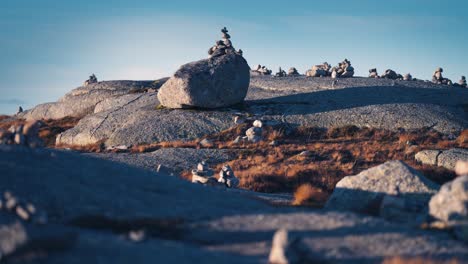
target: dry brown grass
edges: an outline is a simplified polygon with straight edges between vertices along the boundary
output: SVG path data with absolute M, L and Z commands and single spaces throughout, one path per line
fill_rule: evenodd
M 447 260 L 438 260 L 430 259 L 419 257 L 408 258 L 398 257 L 390 257 L 392 258 L 387 258 L 381 263 L 384 264 L 456 264 L 460 263 L 459 261 L 455 259 Z
M 315 187 L 310 184 L 304 184 L 300 186 L 299 186 L 295 192 L 294 193 L 294 200 L 291 205 L 298 206 L 305 206 L 303 205 L 312 206 L 319 206 L 323 204 L 324 204 L 328 197 L 328 195 L 320 189 Z

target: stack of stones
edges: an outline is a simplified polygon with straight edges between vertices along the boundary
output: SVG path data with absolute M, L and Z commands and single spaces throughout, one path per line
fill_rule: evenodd
M 379 78 L 379 76 L 376 68 L 372 68 L 374 69 L 370 69 L 369 72 L 369 78 Z
M 452 81 L 448 79 L 443 77 L 442 75 L 443 71 L 443 69 L 439 67 L 440 68 L 437 68 L 433 75 L 432 80 L 433 83 L 437 84 L 452 85 Z
M 19 106 L 17 113 L 16 112 L 17 115 L 23 113 L 24 110 L 23 110 L 22 106 Z
M 236 178 L 232 169 L 229 165 L 228 166 L 227 164 L 223 166 L 219 174 L 219 178 L 218 181 L 219 183 L 223 183 L 226 187 L 231 188 L 236 188 L 239 184 L 239 180 Z
M 460 79 L 458 84 L 463 87 L 466 88 L 467 86 L 466 78 L 465 76 L 461 76 L 461 81 Z
M 12 126 L 8 131 L 0 130 L 0 144 L 13 144 L 27 146 L 32 148 L 39 147 L 43 147 L 44 145 L 42 140 L 38 137 L 40 127 L 42 126 L 42 122 L 35 120 L 30 121 L 23 125 Z
M 403 76 L 399 75 L 401 74 L 398 74 L 394 71 L 390 69 L 387 69 L 383 75 L 380 77 L 383 78 L 394 80 L 403 79 Z
M 214 173 L 212 169 L 210 169 L 206 162 L 202 161 L 203 162 L 198 163 L 197 168 L 192 170 L 192 183 L 198 183 L 207 184 L 213 182 L 217 182 L 216 181 L 213 177 Z
M 316 65 L 312 66 L 312 68 L 306 71 L 306 76 L 311 77 L 323 77 L 330 76 L 330 73 L 331 65 L 326 62 L 323 63 L 319 65 Z
M 24 221 L 28 222 L 32 222 L 36 224 L 47 224 L 47 215 L 44 211 L 40 211 L 31 203 L 27 203 L 22 201 L 16 197 L 11 193 L 11 192 L 7 191 L 3 193 L 3 197 L 0 197 L 0 210 L 18 217 Z
M 89 79 L 84 82 L 83 86 L 88 86 L 89 84 L 93 84 L 98 82 L 97 77 L 94 75 L 96 74 L 92 74 L 89 78 Z
M 286 72 L 283 70 L 282 69 L 280 66 L 279 69 L 277 73 L 274 75 L 277 77 L 284 77 L 286 76 Z
M 262 123 L 260 120 L 256 120 L 253 122 L 253 126 L 246 131 L 246 136 L 248 141 L 254 143 L 260 142 L 262 139 Z
M 299 74 L 299 73 L 295 67 L 291 67 L 288 71 L 287 75 L 290 76 L 298 76 Z
M 209 54 L 211 58 L 221 56 L 232 53 L 235 53 L 242 56 L 243 53 L 242 50 L 236 51 L 234 48 L 230 39 L 231 37 L 228 33 L 228 31 L 225 26 L 221 31 L 222 33 L 222 40 L 220 40 L 216 41 L 215 45 L 209 49 L 208 54 Z
M 255 70 L 251 70 L 251 75 L 256 75 L 254 76 L 263 75 L 270 75 L 272 74 L 272 70 L 269 69 L 265 66 L 261 66 L 260 64 L 258 65 L 257 66 Z
M 331 77 L 334 78 L 344 78 L 353 77 L 354 75 L 354 69 L 351 65 L 351 62 L 347 59 L 346 59 L 342 62 L 337 64 L 339 65 L 334 67 L 331 70 Z
M 408 73 L 404 75 L 403 78 L 404 81 L 413 81 L 413 78 L 411 74 L 409 73 Z

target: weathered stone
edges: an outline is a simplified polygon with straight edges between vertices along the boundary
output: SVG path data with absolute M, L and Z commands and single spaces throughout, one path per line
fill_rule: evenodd
M 394 71 L 390 69 L 387 69 L 383 75 L 380 77 L 383 78 L 394 80 L 398 79 L 398 74 Z
M 432 197 L 429 203 L 430 215 L 437 219 L 447 222 L 452 221 L 468 221 L 468 175 L 464 176 L 460 176 L 454 179 L 453 181 L 446 183 L 441 187 L 439 192 Z
M 215 144 L 209 139 L 205 139 L 207 138 L 204 139 L 199 142 L 200 146 L 205 147 L 211 147 Z
M 468 175 L 468 161 L 464 161 L 458 160 L 455 167 L 455 171 L 457 175 L 462 176 Z
M 431 165 L 436 165 L 437 167 L 438 161 L 438 156 L 443 152 L 439 150 L 423 150 L 416 153 L 415 157 L 416 161 L 420 162 L 424 164 Z
M 408 73 L 403 76 L 403 80 L 408 81 L 412 81 L 413 79 L 412 75 L 409 73 Z
M 263 124 L 262 121 L 258 120 L 255 120 L 253 123 L 253 127 L 255 127 L 262 128 Z
M 246 135 L 248 139 L 249 142 L 256 143 L 262 140 L 262 128 L 260 127 L 255 127 L 255 126 L 250 128 L 246 131 Z
M 426 202 L 430 199 L 431 195 L 437 192 L 439 186 L 423 176 L 422 174 L 400 161 L 389 161 L 381 165 L 366 170 L 355 176 L 347 176 L 338 182 L 333 193 L 326 204 L 326 208 L 336 210 L 346 210 L 374 214 L 378 214 L 383 199 L 385 195 L 397 195 L 405 199 L 413 199 L 416 201 Z
M 288 71 L 287 75 L 290 76 L 298 76 L 299 74 L 299 73 L 295 67 L 291 67 Z
M 449 170 L 450 170 L 454 171 L 456 162 L 460 160 L 467 161 L 468 161 L 468 149 L 465 149 L 458 148 L 454 149 L 451 149 L 443 151 L 438 157 L 438 166 L 443 167 Z
M 227 55 L 198 61 L 183 65 L 160 89 L 157 97 L 163 106 L 171 108 L 191 108 L 195 107 L 204 108 L 216 108 L 229 106 L 242 102 L 246 96 L 249 85 L 250 78 L 248 65 L 243 57 L 235 54 L 229 54 Z
M 233 170 L 232 169 L 229 165 L 224 165 L 220 171 L 219 176 L 218 182 L 221 183 L 225 184 L 226 187 L 230 188 L 234 188 L 238 187 L 239 183 L 239 181 L 234 174 Z

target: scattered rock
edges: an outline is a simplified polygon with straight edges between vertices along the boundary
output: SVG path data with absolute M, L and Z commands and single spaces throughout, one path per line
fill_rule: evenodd
M 381 165 L 366 170 L 355 176 L 347 176 L 338 182 L 331 196 L 327 202 L 325 207 L 329 209 L 338 210 L 345 210 L 378 215 L 385 195 L 392 195 L 401 197 L 401 199 L 412 200 L 411 204 L 417 204 L 412 212 L 423 214 L 425 209 L 424 208 L 433 193 L 437 192 L 439 186 L 423 176 L 422 174 L 400 161 L 389 161 Z
M 460 160 L 468 160 L 468 150 L 464 149 L 454 148 L 456 149 L 442 150 L 424 150 L 419 152 L 415 155 L 415 159 L 420 162 L 424 164 L 431 165 L 442 167 L 454 171 L 456 162 Z
M 429 209 L 430 215 L 437 219 L 445 222 L 456 221 L 468 221 L 468 175 L 460 176 L 449 182 L 442 185 L 439 192 L 432 197 L 429 203 Z
M 438 156 L 443 152 L 439 150 L 423 150 L 416 153 L 415 158 L 415 160 L 424 164 L 431 165 L 436 165 L 437 167 L 438 161 Z
M 23 124 L 10 127 L 9 131 L 0 130 L 0 144 L 13 144 L 25 146 L 33 148 L 38 147 L 43 147 L 44 145 L 43 141 L 39 137 L 39 129 L 42 125 L 42 122 L 36 120 L 26 121 L 26 124 L 22 125 Z
M 206 139 L 201 140 L 199 143 L 200 146 L 205 147 L 211 147 L 215 144 L 209 139 L 205 138 Z
M 250 74 L 254 76 L 263 75 L 270 75 L 272 74 L 272 70 L 269 69 L 265 66 L 260 65 L 259 63 L 255 69 L 256 70 L 252 70 L 251 69 Z
M 323 64 L 311 66 L 313 67 L 311 69 L 306 71 L 306 76 L 311 77 L 323 77 L 330 76 L 331 72 L 330 74 L 331 65 L 326 62 L 323 63 Z

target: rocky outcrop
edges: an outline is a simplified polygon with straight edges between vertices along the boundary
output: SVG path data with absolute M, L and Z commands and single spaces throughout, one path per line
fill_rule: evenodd
M 326 208 L 336 210 L 346 210 L 384 216 L 387 215 L 386 209 L 399 211 L 403 213 L 408 212 L 414 215 L 423 215 L 427 203 L 432 195 L 437 192 L 439 186 L 426 178 L 421 174 L 404 163 L 400 161 L 390 161 L 383 164 L 364 171 L 355 176 L 347 176 L 338 182 L 333 193 L 326 204 Z M 388 215 L 395 215 L 391 211 Z M 386 199 L 392 199 L 387 201 L 383 203 Z
M 74 89 L 56 102 L 41 104 L 31 109 L 18 114 L 17 117 L 29 119 L 58 119 L 69 116 L 76 117 L 81 117 L 94 112 L 95 106 L 106 99 L 131 93 L 142 93 L 149 89 L 158 89 L 166 79 L 162 79 L 159 82 L 155 81 L 105 81 L 97 83 L 94 83 Z
M 432 197 L 429 203 L 430 215 L 437 219 L 445 222 L 456 221 L 464 221 L 468 222 L 468 175 L 464 175 L 456 178 L 452 181 L 445 184 L 441 187 L 439 192 Z
M 468 149 L 450 149 L 448 150 L 425 150 L 418 152 L 415 156 L 416 161 L 420 162 L 424 164 L 442 167 L 452 171 L 455 169 L 455 165 L 458 160 L 468 160 Z

